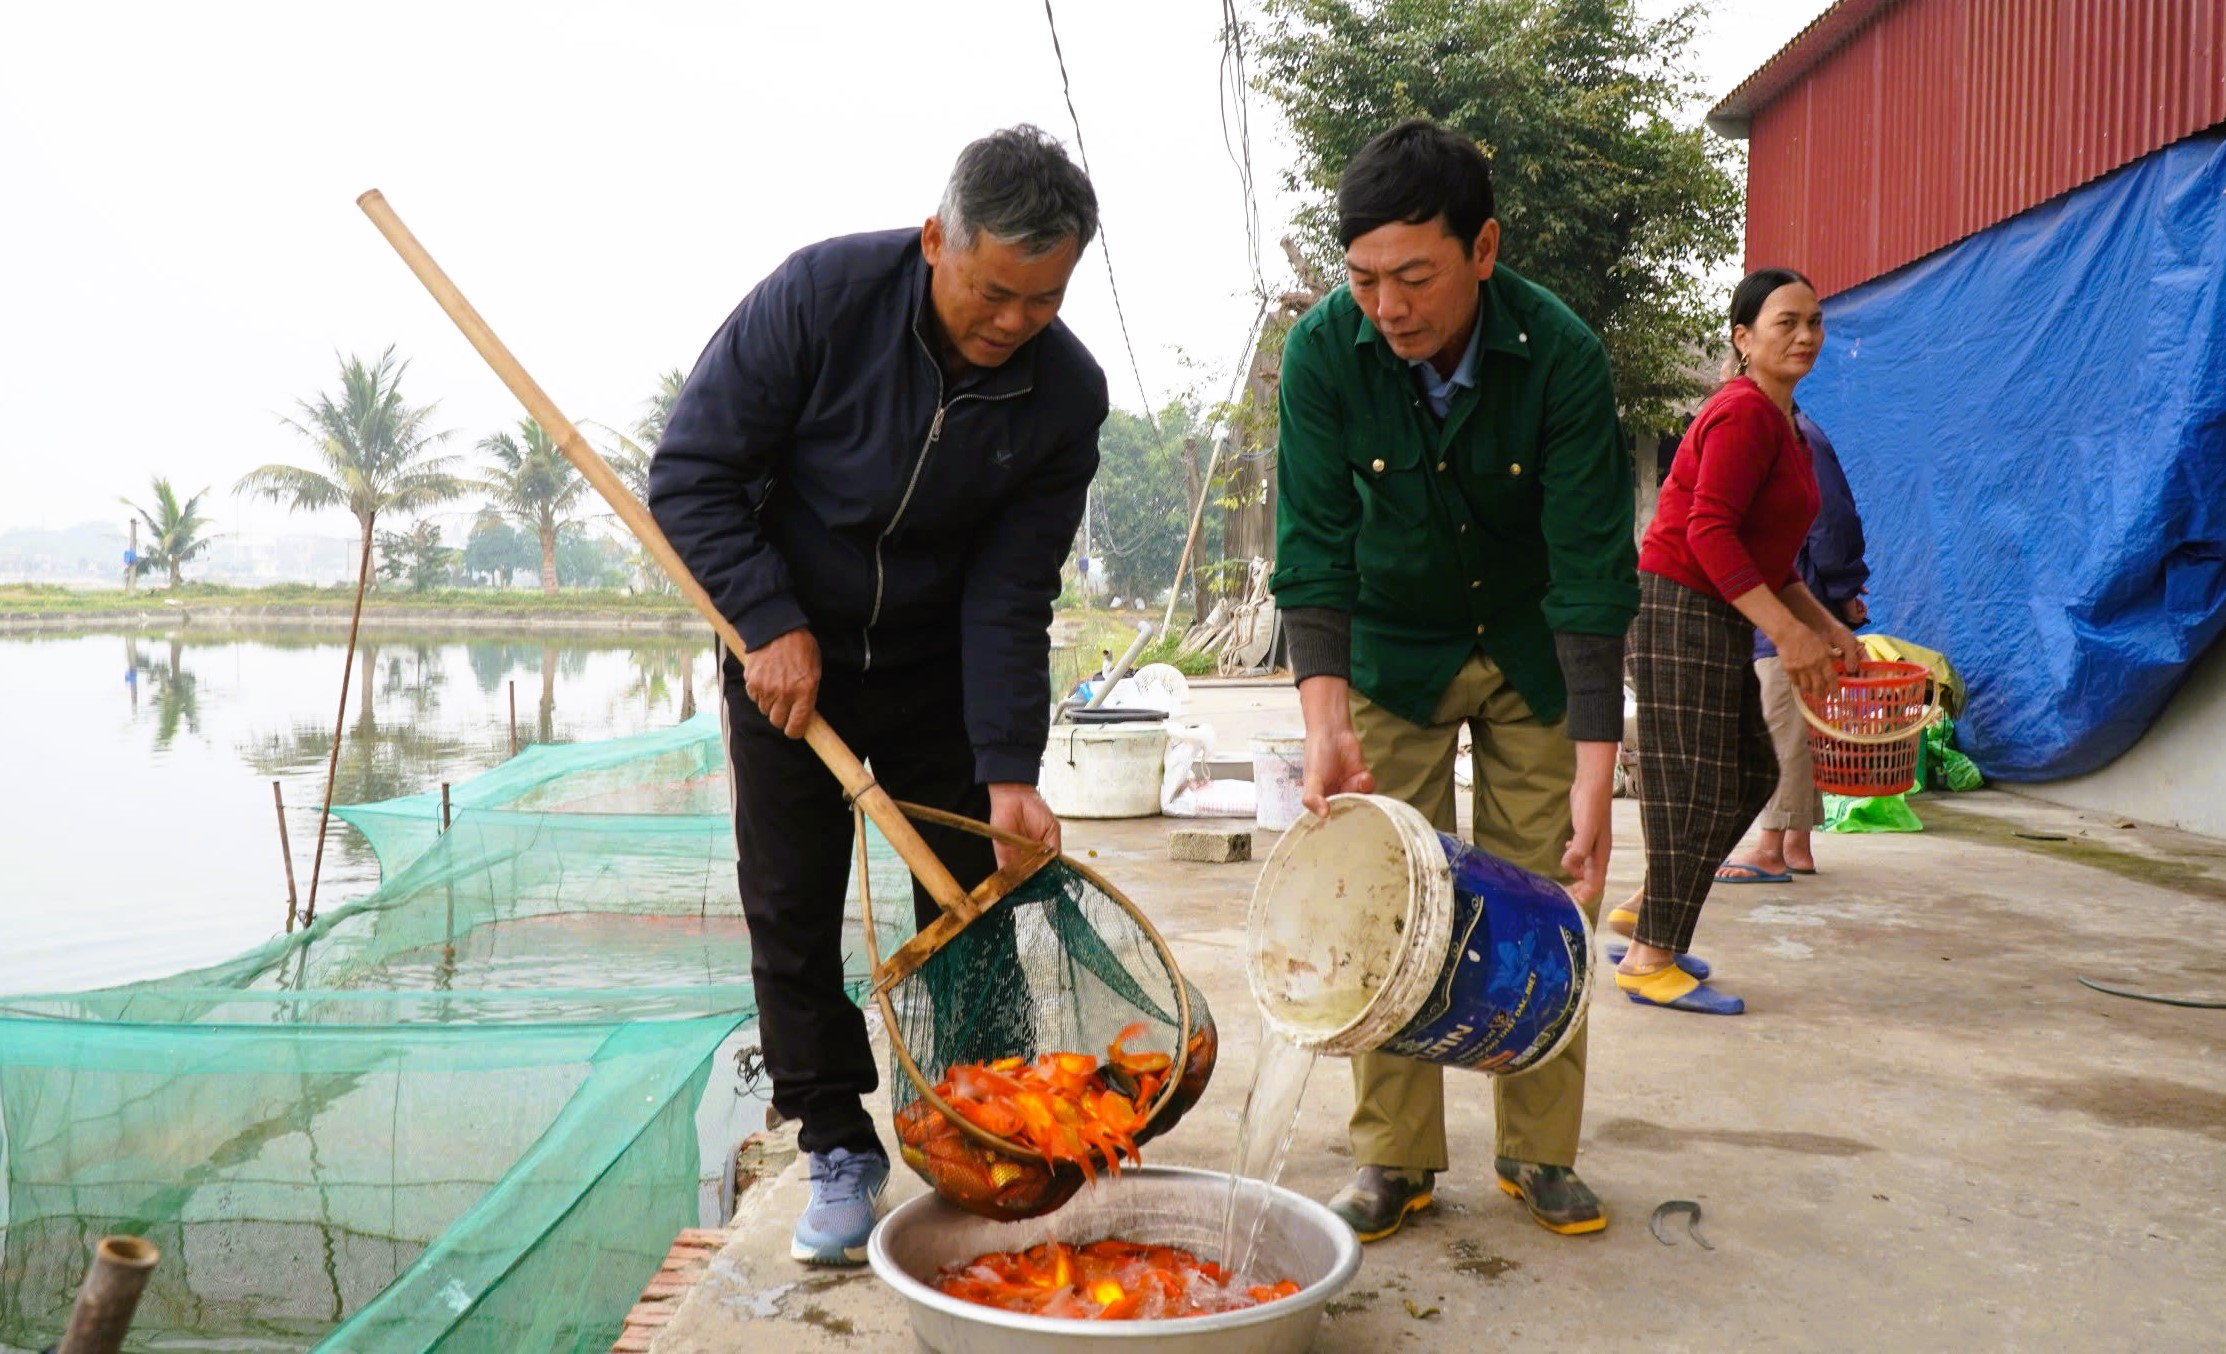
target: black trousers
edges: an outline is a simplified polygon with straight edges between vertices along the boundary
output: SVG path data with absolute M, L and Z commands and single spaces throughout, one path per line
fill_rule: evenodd
M 729 759 L 735 787 L 739 886 L 752 948 L 751 971 L 759 1013 L 760 1047 L 780 1114 L 799 1120 L 804 1151 L 877 1148 L 879 1135 L 862 1098 L 878 1088 L 878 1072 L 862 1012 L 844 992 L 844 904 L 854 869 L 855 824 L 838 783 L 808 746 L 774 729 L 746 693 L 740 666 L 731 658 L 723 665 Z M 981 819 L 988 817 L 988 791 L 976 778 L 972 751 L 962 720 L 962 674 L 955 659 L 941 664 L 890 672 L 824 673 L 817 708 L 892 797 Z M 921 824 L 921 834 L 964 888 L 974 886 L 995 870 L 994 847 L 983 838 Z M 915 880 L 914 906 L 917 925 L 933 920 L 940 910 Z

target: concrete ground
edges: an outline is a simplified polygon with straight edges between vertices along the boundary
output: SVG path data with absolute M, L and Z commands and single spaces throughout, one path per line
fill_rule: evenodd
M 1437 1207 L 1376 1246 L 1319 1331 L 1321 1353 L 1521 1347 L 1532 1350 L 2220 1349 L 2226 1310 L 2226 1012 L 2148 1004 L 2089 991 L 2077 975 L 2163 994 L 2226 999 L 2226 960 L 2213 948 L 2226 918 L 2226 844 L 1986 791 L 1918 801 L 1924 835 L 1819 838 L 1820 874 L 1788 885 L 1723 888 L 1712 898 L 1695 947 L 1750 1006 L 1744 1018 L 1716 1019 L 1632 1007 L 1608 989 L 1595 1005 L 1583 1173 L 1607 1204 L 1612 1225 L 1594 1238 L 1548 1235 L 1492 1186 L 1490 1088 L 1479 1074 L 1452 1074 L 1448 1100 L 1455 1169 L 1440 1182 Z M 1258 1034 L 1240 968 L 1244 908 L 1268 838 L 1249 865 L 1173 865 L 1164 838 L 1181 823 L 1156 820 L 1069 824 L 1068 841 L 1147 909 L 1215 1008 L 1224 1041 L 1210 1093 L 1149 1160 L 1225 1168 Z M 657 1352 L 911 1349 L 898 1300 L 871 1278 L 806 1273 L 785 1258 L 786 1236 L 804 1187 L 793 1171 L 747 1200 L 742 1230 L 653 1347 Z M 1283 1184 L 1320 1198 L 1348 1175 L 1349 1077 L 1333 1062 L 1317 1070 Z M 1648 1214 L 1668 1199 L 1697 1200 L 1713 1250 L 1651 1237 Z M 1618 801 L 1612 892 L 1632 888 L 1642 868 L 1635 804 Z

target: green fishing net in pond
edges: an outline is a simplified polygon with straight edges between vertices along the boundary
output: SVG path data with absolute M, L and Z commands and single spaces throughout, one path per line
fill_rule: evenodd
M 438 795 L 351 809 L 380 853 L 386 877 L 375 894 L 227 963 L 132 987 L 54 996 L 0 997 L 0 1350 L 39 1350 L 59 1337 L 95 1240 L 115 1231 L 147 1236 L 163 1251 L 126 1348 L 374 1354 L 605 1350 L 680 1229 L 724 1220 L 723 1178 L 735 1144 L 763 1115 L 735 1072 L 755 1012 L 715 725 L 699 724 L 617 744 L 542 749 L 452 793 L 453 828 L 440 833 Z M 869 848 L 869 877 L 895 890 L 908 876 L 878 839 Z M 867 968 L 863 933 L 853 922 L 848 970 L 862 995 Z M 706 806 L 702 812 L 615 812 L 625 806 Z

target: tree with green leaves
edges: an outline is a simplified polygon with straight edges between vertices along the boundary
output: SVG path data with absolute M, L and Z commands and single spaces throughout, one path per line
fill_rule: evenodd
M 215 539 L 198 507 L 209 491 L 205 489 L 181 503 L 168 478 L 158 476 L 151 478 L 152 508 L 144 507 L 126 500 L 119 500 L 138 514 L 151 536 L 132 567 L 137 575 L 164 570 L 171 590 L 183 586 L 182 567 L 206 552 Z
M 533 546 L 518 529 L 492 507 L 482 511 L 475 520 L 462 554 L 461 567 L 467 578 L 483 578 L 499 587 L 508 587 L 514 572 L 534 566 Z
M 1090 491 L 1089 520 L 1094 572 L 1100 569 L 1113 597 L 1155 597 L 1171 583 L 1189 524 L 1192 488 L 1186 439 L 1201 436 L 1197 412 L 1178 400 L 1160 412 L 1157 431 L 1145 418 L 1113 408 L 1099 432 L 1100 466 Z
M 339 714 L 333 736 L 304 922 L 314 920 L 324 848 L 335 788 L 350 677 L 353 671 L 363 599 L 370 582 L 376 521 L 384 513 L 417 513 L 462 495 L 467 484 L 452 472 L 453 458 L 435 452 L 448 433 L 430 430 L 434 405 L 413 406 L 404 399 L 399 386 L 408 364 L 396 360 L 391 346 L 370 366 L 354 356 L 341 361 L 339 392 L 324 392 L 297 404 L 301 417 L 283 421 L 315 447 L 319 468 L 270 463 L 242 477 L 234 491 L 271 499 L 295 510 L 347 509 L 357 520 L 361 531 L 358 581 L 342 673 Z
M 537 533 L 541 549 L 540 577 L 544 594 L 554 596 L 558 590 L 558 531 L 590 486 L 534 418 L 520 419 L 516 435 L 506 431 L 487 436 L 477 445 L 494 457 L 495 468 L 480 482 L 497 507 Z
M 658 389 L 644 404 L 644 412 L 632 426 L 631 435 L 605 425 L 597 424 L 614 439 L 614 447 L 606 457 L 607 462 L 637 498 L 647 503 L 650 459 L 662 437 L 686 380 L 686 373 L 674 367 L 658 377 Z
M 341 363 L 339 389 L 299 402 L 299 417 L 283 421 L 316 449 L 318 467 L 267 464 L 241 478 L 234 492 L 265 498 L 297 511 L 346 508 L 359 524 L 362 562 L 358 583 L 368 580 L 377 521 L 382 515 L 418 513 L 466 493 L 469 484 L 453 472 L 454 458 L 435 453 L 450 433 L 430 429 L 435 405 L 409 405 L 399 387 L 408 363 L 397 361 L 390 346 L 372 365 L 352 356 Z
M 1264 24 L 1253 34 L 1263 68 L 1259 86 L 1280 105 L 1301 155 L 1288 185 L 1311 201 L 1300 217 L 1304 253 L 1333 281 L 1343 273 L 1335 236 L 1334 186 L 1349 159 L 1373 136 L 1408 117 L 1427 116 L 1473 136 L 1493 158 L 1502 261 L 1562 298 L 1605 342 L 1623 415 L 1631 426 L 1667 427 L 1680 404 L 1704 392 L 1698 370 L 1721 342 L 1722 312 L 1708 278 L 1739 246 L 1743 184 L 1738 150 L 1679 117 L 1703 91 L 1693 65 L 1693 41 L 1704 7 L 1690 3 L 1659 19 L 1644 19 L 1635 0 L 1268 0 Z
M 378 534 L 377 547 L 381 558 L 380 573 L 382 579 L 391 582 L 406 582 L 412 592 L 424 592 L 449 583 L 459 551 L 441 544 L 440 528 L 430 521 L 420 520 L 407 532 L 384 531 Z
M 555 557 L 558 580 L 568 588 L 609 588 L 623 585 L 627 574 L 625 549 L 615 541 L 592 534 L 584 522 L 565 522 L 559 530 Z

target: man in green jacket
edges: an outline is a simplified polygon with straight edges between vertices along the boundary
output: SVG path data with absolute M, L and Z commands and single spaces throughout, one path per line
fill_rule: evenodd
M 1456 831 L 1454 767 L 1458 734 L 1467 725 L 1474 744 L 1474 841 L 1485 850 L 1544 875 L 1568 879 L 1581 905 L 1595 915 L 1609 855 L 1613 764 L 1622 723 L 1622 637 L 1638 606 L 1632 481 L 1603 345 L 1558 299 L 1500 264 L 1489 163 L 1470 138 L 1418 119 L 1376 137 L 1345 169 L 1337 193 L 1348 280 L 1292 327 L 1282 361 L 1277 570 L 1272 585 L 1288 636 L 1306 723 L 1305 800 L 1318 813 L 1331 793 L 1378 792 L 1413 804 L 1442 831 Z M 1329 1202 L 1365 1241 L 1387 1236 L 1431 1200 L 1435 1174 L 1448 1168 L 1441 1068 L 1401 1057 L 1354 1057 L 1353 1180 Z M 1524 1075 L 1493 1080 L 1498 1183 L 1548 1229 L 1567 1235 L 1601 1230 L 1607 1219 L 1574 1169 L 1582 1112 L 1586 1044 L 1581 1033 L 1560 1057 Z

